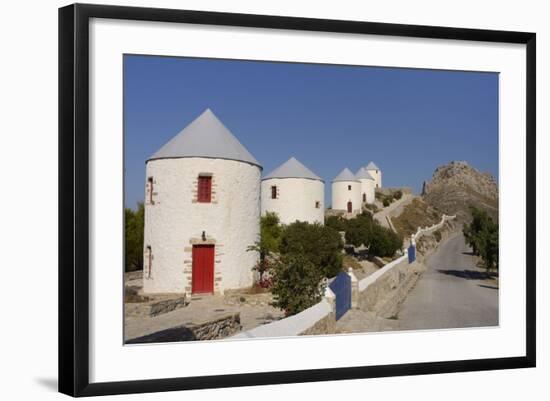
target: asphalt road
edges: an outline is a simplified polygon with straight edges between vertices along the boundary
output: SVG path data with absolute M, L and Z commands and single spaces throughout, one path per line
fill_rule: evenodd
M 427 270 L 408 296 L 398 314 L 399 330 L 407 330 L 498 326 L 498 301 L 499 291 L 495 280 L 487 278 L 484 269 L 476 267 L 476 258 L 470 254 L 471 250 L 465 245 L 463 235 L 459 233 L 451 237 L 443 244 L 426 260 Z

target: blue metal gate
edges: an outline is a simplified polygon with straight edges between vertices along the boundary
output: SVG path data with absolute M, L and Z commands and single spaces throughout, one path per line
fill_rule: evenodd
M 335 295 L 336 299 L 336 320 L 339 320 L 351 307 L 351 278 L 346 272 L 340 272 L 329 286 Z
M 416 258 L 416 249 L 414 245 L 410 245 L 408 248 L 408 258 L 409 264 L 414 262 Z

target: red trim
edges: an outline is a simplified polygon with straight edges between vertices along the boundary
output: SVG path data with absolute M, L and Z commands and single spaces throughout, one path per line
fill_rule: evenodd
M 198 202 L 206 203 L 210 203 L 211 201 L 211 197 L 212 177 L 210 176 L 199 176 L 198 179 Z
M 192 293 L 213 293 L 214 287 L 214 245 L 194 245 L 192 251 Z

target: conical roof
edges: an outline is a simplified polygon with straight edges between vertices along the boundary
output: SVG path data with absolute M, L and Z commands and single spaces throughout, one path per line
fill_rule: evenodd
M 291 157 L 289 160 L 284 163 L 262 178 L 264 180 L 275 178 L 302 178 L 307 179 L 318 180 L 324 182 L 322 179 L 305 166 L 295 158 Z
M 366 165 L 366 170 L 379 170 L 378 166 L 373 162 L 371 160 L 367 166 Z
M 344 168 L 333 180 L 332 182 L 347 181 L 357 181 L 356 177 L 354 175 L 348 168 Z
M 374 179 L 370 173 L 368 172 L 366 168 L 362 167 L 357 171 L 356 175 L 355 173 L 355 178 L 359 180 L 362 179 L 367 179 L 374 180 Z
M 227 159 L 245 162 L 256 165 L 261 168 L 260 164 L 252 155 L 224 125 L 214 114 L 210 109 L 206 109 L 205 111 L 151 156 L 148 160 L 170 158 L 198 157 Z

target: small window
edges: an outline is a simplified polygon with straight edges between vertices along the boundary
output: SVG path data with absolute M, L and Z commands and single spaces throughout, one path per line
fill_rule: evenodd
M 277 186 L 271 186 L 271 199 L 277 199 Z
M 199 176 L 198 179 L 198 202 L 205 203 L 210 203 L 211 201 L 211 197 L 212 177 L 210 176 Z
M 149 204 L 154 205 L 154 197 L 153 193 L 154 187 L 153 183 L 154 183 L 153 177 L 148 177 L 147 184 L 147 199 Z
M 152 251 L 151 246 L 147 246 L 146 250 L 147 270 L 147 278 L 151 278 L 152 274 Z
M 363 197 L 363 202 L 366 202 L 366 195 L 364 192 Z
M 348 185 L 348 191 L 351 191 L 352 187 L 351 185 Z
M 315 204 L 315 208 L 319 208 L 321 207 L 321 203 L 320 201 L 316 201 Z

